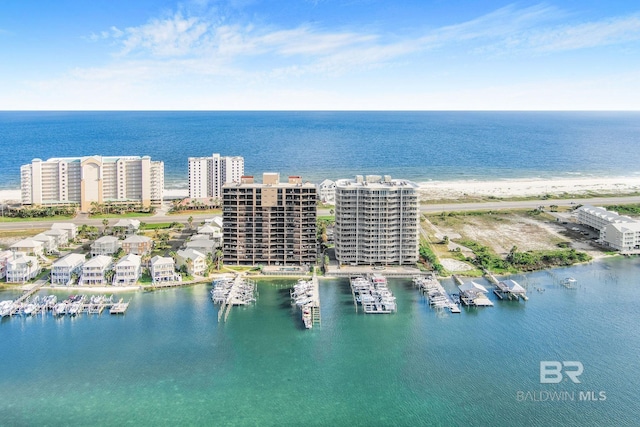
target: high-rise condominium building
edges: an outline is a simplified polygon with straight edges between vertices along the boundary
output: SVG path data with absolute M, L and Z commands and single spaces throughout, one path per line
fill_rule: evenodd
M 21 166 L 21 193 L 23 205 L 50 205 L 79 204 L 82 212 L 90 211 L 92 201 L 100 204 L 110 202 L 119 203 L 142 203 L 144 207 L 161 204 L 164 190 L 164 165 L 162 161 L 152 161 L 149 156 L 128 156 L 124 157 L 110 156 L 88 156 L 84 157 L 52 158 L 45 161 L 36 158 L 29 164 Z
M 316 185 L 309 183 L 303 183 L 300 176 L 290 176 L 287 183 L 280 183 L 278 173 L 263 173 L 263 183 L 255 183 L 252 176 L 241 177 L 241 182 L 236 184 L 226 184 L 223 188 L 223 250 L 225 263 L 236 264 L 297 265 L 314 263 L 317 255 L 316 228 L 316 208 L 317 194 Z
M 419 243 L 419 214 L 417 192 L 418 184 L 405 180 L 393 180 L 388 176 L 358 176 L 354 179 L 343 179 L 336 181 L 335 220 L 335 251 L 337 260 L 342 264 L 359 265 L 412 265 L 418 261 Z
M 244 173 L 244 158 L 239 156 L 227 157 L 222 157 L 218 154 L 214 154 L 210 157 L 191 157 L 188 159 L 189 163 L 189 198 L 220 198 L 222 195 L 222 186 L 227 183 L 239 182 Z

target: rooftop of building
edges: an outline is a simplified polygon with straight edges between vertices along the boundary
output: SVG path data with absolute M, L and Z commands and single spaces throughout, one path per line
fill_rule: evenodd
M 419 187 L 417 183 L 404 179 L 393 179 L 388 175 L 381 176 L 379 175 L 368 175 L 366 176 L 358 175 L 353 179 L 340 179 L 335 182 L 337 188 L 357 187 L 377 189 L 402 188 L 407 188 L 418 189 Z

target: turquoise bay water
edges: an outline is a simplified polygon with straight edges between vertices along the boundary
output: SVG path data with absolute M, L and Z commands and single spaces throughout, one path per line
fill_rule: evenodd
M 638 292 L 640 263 L 638 259 L 614 259 L 552 272 L 558 277 L 574 276 L 581 287 L 573 291 L 554 284 L 553 277 L 545 271 L 515 278 L 530 287 L 528 302 L 495 301 L 495 308 L 464 309 L 462 314 L 441 316 L 432 310 L 408 280 L 390 280 L 390 287 L 398 298 L 399 313 L 392 315 L 367 315 L 355 312 L 346 279 L 321 279 L 322 325 L 309 331 L 303 329 L 298 312 L 290 305 L 288 288 L 293 281 L 260 281 L 257 305 L 233 309 L 226 323 L 217 324 L 217 310 L 208 297 L 209 286 L 130 294 L 131 305 L 125 316 L 86 316 L 58 319 L 47 317 L 4 319 L 0 325 L 0 412 L 3 425 L 82 425 L 95 424 L 172 425 L 176 424 L 247 425 L 635 425 L 640 406 L 636 397 L 640 374 L 638 359 L 640 344 Z M 539 384 L 540 360 L 571 360 L 583 362 L 582 383 Z M 557 391 L 575 393 L 575 401 L 518 401 L 517 392 Z M 579 391 L 605 391 L 606 401 L 578 401 Z M 12 297 L 10 292 L 2 292 L 0 299 Z M 443 283 L 452 292 L 452 283 Z

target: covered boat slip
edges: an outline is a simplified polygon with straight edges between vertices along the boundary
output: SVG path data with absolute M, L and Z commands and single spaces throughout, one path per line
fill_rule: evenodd
M 501 300 L 505 298 L 518 300 L 521 298 L 526 301 L 528 298 L 526 295 L 526 289 L 513 280 L 508 279 L 506 280 L 497 282 L 496 287 L 493 292 Z
M 358 303 L 362 306 L 363 311 L 368 314 L 386 314 L 393 313 L 397 311 L 396 299 L 388 288 L 386 278 L 378 274 L 370 274 L 368 278 L 361 276 L 355 276 L 350 279 L 350 284 L 356 312 L 358 311 Z
M 458 286 L 460 293 L 460 300 L 464 305 L 471 306 L 493 306 L 493 304 L 488 298 L 486 294 L 488 293 L 487 289 L 483 286 L 473 281 L 465 283 Z
M 445 290 L 434 275 L 428 275 L 426 276 L 417 276 L 413 278 L 413 284 L 419 288 L 428 299 L 431 307 L 438 308 L 447 308 L 452 313 L 460 313 L 461 311 L 458 305 Z

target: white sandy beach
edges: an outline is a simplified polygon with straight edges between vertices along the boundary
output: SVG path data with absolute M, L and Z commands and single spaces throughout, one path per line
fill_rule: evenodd
M 564 193 L 580 195 L 589 193 L 614 194 L 627 194 L 640 191 L 640 177 L 610 177 L 606 178 L 563 178 L 546 180 L 540 179 L 524 179 L 481 181 L 432 181 L 419 183 L 420 200 L 454 199 L 464 197 L 486 197 L 491 196 L 499 198 L 514 197 L 531 197 L 547 195 L 558 196 Z
M 424 200 L 453 199 L 464 197 L 486 197 L 491 196 L 499 198 L 512 197 L 529 197 L 542 196 L 547 194 L 552 196 L 566 193 L 579 195 L 589 193 L 624 194 L 640 191 L 640 177 L 614 177 L 598 178 L 585 178 L 528 179 L 495 180 L 487 181 L 462 180 L 458 181 L 431 181 L 418 183 L 420 198 Z M 0 190 L 0 202 L 20 202 L 20 190 Z M 188 189 L 164 189 L 164 197 L 170 199 L 188 196 Z

